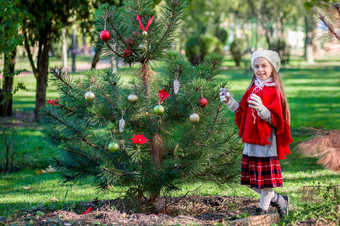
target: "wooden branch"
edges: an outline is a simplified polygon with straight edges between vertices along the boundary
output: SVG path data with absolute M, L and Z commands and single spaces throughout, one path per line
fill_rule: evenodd
M 62 73 L 63 73 L 61 68 L 54 67 L 56 68 L 52 69 L 53 73 L 54 76 L 60 80 L 66 85 L 70 88 L 73 89 L 73 87 L 66 82 L 58 73 Z M 58 72 L 57 71 L 58 68 Z
M 215 117 L 214 122 L 211 127 L 207 135 L 206 141 L 205 145 L 207 145 L 208 141 L 210 140 L 209 138 L 214 127 L 215 127 L 217 120 L 219 113 L 220 115 L 221 109 L 221 104 L 219 104 Z
M 107 96 L 95 81 L 93 81 L 93 82 L 102 94 L 109 102 L 116 111 L 120 112 L 120 111 L 113 103 Z
M 108 168 L 104 167 L 103 166 L 103 170 L 112 174 L 118 175 L 121 176 L 129 175 L 133 175 L 136 173 L 132 172 L 124 172 L 122 173 L 110 171 Z
M 37 78 L 38 74 L 38 71 L 34 63 L 32 54 L 29 47 L 28 38 L 25 26 L 25 22 L 23 22 L 23 28 L 24 40 L 24 44 L 26 51 L 28 55 L 28 58 L 30 62 L 35 78 Z
M 64 147 L 63 148 L 64 150 L 71 153 L 82 156 L 83 157 L 91 161 L 92 162 L 97 162 L 93 160 L 89 157 L 79 152 L 72 151 Z
M 331 25 L 328 24 L 330 23 L 327 23 L 324 16 L 320 14 L 319 13 L 319 18 L 324 24 L 328 29 L 334 36 L 335 37 L 340 41 L 340 37 L 338 35 L 331 26 Z
M 9 169 L 9 172 L 13 172 L 13 150 L 14 142 L 14 138 L 12 138 L 11 149 L 11 161 Z
M 213 73 L 216 67 L 216 64 L 214 64 L 209 77 L 207 81 L 209 82 L 211 79 L 213 75 Z
M 122 55 L 118 53 L 110 46 L 108 42 L 106 42 L 106 44 L 111 51 L 115 54 L 120 57 L 122 57 Z
M 127 44 L 123 38 L 117 30 L 111 21 L 110 20 L 110 24 L 112 28 L 116 33 L 119 38 L 123 43 L 126 47 L 126 48 L 131 50 L 137 57 L 139 57 L 138 53 L 133 50 L 129 45 L 130 44 Z
M 5 131 L 3 125 L 1 125 L 3 134 L 4 145 L 5 147 L 6 157 L 5 164 L 3 172 L 4 175 L 5 173 L 8 169 L 8 155 L 9 149 L 6 138 Z
M 87 140 L 86 137 L 83 136 L 81 132 L 70 126 L 60 119 L 54 115 L 49 112 L 46 112 L 47 114 L 59 122 L 72 130 L 78 134 L 84 142 L 93 147 L 97 149 L 101 148 L 100 147 Z

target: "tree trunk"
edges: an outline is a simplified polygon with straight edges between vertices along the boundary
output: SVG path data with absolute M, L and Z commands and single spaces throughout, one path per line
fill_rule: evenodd
M 75 73 L 76 71 L 76 59 L 77 43 L 76 45 L 77 40 L 76 33 L 76 28 L 74 23 L 73 27 L 72 36 L 72 49 L 71 53 L 72 59 L 72 72 Z
M 42 35 L 39 41 L 39 48 L 38 61 L 37 68 L 38 72 L 37 76 L 36 97 L 36 103 L 34 112 L 35 116 L 36 121 L 37 119 L 38 113 L 40 108 L 44 107 L 46 102 L 46 92 L 48 77 L 49 54 L 49 52 L 51 45 L 50 41 L 51 37 L 51 24 L 47 24 L 46 26 L 41 32 Z
M 63 67 L 67 68 L 67 49 L 66 34 L 66 28 L 63 28 L 62 31 L 62 51 L 63 63 Z
M 310 16 L 305 16 L 305 35 L 306 33 L 305 40 L 305 57 L 309 64 L 314 62 L 313 51 L 313 26 L 314 28 L 313 18 Z
M 0 116 L 11 116 L 13 112 L 12 111 L 12 102 L 13 104 L 12 94 L 14 75 L 15 62 L 16 54 L 16 49 L 14 49 L 11 53 L 7 54 L 6 53 L 4 59 L 4 63 L 3 82 L 2 93 L 0 97 L 0 104 L 4 99 L 6 100 L 3 105 L 0 105 Z
M 99 51 L 97 51 L 96 50 L 95 55 L 92 61 L 91 68 L 91 69 L 95 69 L 96 67 L 97 62 L 98 64 L 99 58 Z

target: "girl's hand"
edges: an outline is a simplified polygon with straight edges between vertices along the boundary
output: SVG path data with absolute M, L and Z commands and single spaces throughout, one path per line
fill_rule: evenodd
M 225 88 L 221 88 L 220 91 L 219 96 L 220 94 L 220 100 L 222 103 L 226 103 L 229 107 L 231 105 L 234 99 L 231 95 L 229 91 Z
M 249 103 L 249 107 L 250 107 L 260 112 L 261 112 L 265 109 L 267 108 L 263 105 L 261 98 L 255 94 L 251 94 L 248 102 Z
M 257 111 L 261 114 L 263 115 L 267 110 L 268 112 L 268 109 L 264 106 L 260 97 L 255 94 L 250 94 L 250 97 L 248 102 L 249 104 L 248 106 L 255 109 Z
M 248 106 L 256 110 L 257 110 L 258 114 L 262 119 L 267 120 L 265 119 L 269 120 L 271 116 L 270 116 L 271 114 L 269 110 L 264 106 L 260 97 L 254 94 L 251 94 L 248 101 L 249 105 Z

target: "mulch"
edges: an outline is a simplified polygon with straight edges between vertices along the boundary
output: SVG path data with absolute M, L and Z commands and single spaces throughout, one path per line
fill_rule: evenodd
M 172 225 L 176 224 L 183 225 L 212 225 L 218 223 L 226 224 L 229 221 L 250 216 L 256 216 L 256 209 L 259 204 L 259 200 L 254 198 L 242 197 L 216 196 L 200 196 L 173 197 L 163 197 L 157 203 L 155 208 L 151 208 L 147 206 L 140 206 L 139 211 L 136 211 L 135 206 L 126 204 L 126 200 L 122 199 L 108 200 L 95 200 L 92 202 L 85 202 L 77 204 L 77 208 L 69 211 L 63 210 L 46 211 L 37 209 L 23 212 L 23 214 L 15 219 L 3 223 L 7 224 L 11 223 L 22 224 L 53 225 L 97 224 L 116 225 L 150 225 L 154 224 L 159 225 Z M 91 207 L 93 208 L 85 214 L 82 214 Z M 275 209 L 270 209 L 270 212 L 275 213 Z

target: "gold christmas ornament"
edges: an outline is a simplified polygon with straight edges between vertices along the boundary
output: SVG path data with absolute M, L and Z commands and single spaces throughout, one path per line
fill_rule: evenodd
M 129 102 L 134 104 L 135 103 L 138 101 L 138 96 L 134 94 L 130 94 L 128 97 L 128 100 Z
M 89 91 L 85 93 L 85 99 L 90 102 L 94 100 L 95 96 L 95 94 L 91 91 Z
M 199 115 L 195 113 L 194 113 L 190 115 L 189 120 L 193 123 L 198 123 L 200 119 Z

